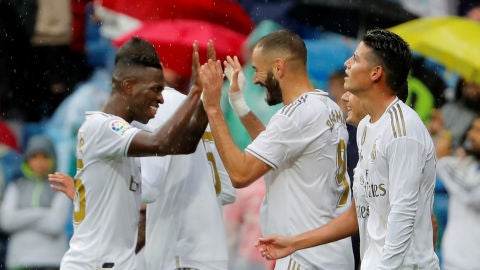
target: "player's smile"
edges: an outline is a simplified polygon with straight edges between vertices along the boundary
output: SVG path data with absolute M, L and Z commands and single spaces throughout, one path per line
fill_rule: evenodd
M 156 112 L 158 108 L 158 103 L 155 103 L 155 105 L 150 105 L 147 112 L 149 118 L 153 118 L 156 114 Z

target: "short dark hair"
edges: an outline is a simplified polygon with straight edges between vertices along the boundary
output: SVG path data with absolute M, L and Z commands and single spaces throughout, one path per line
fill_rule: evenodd
M 380 61 L 380 65 L 385 69 L 386 75 L 386 84 L 400 97 L 406 97 L 408 89 L 407 79 L 412 63 L 412 53 L 409 46 L 401 37 L 394 33 L 384 29 L 375 29 L 367 31 L 367 32 L 362 39 L 363 43 L 367 46 L 372 49 L 374 57 Z
M 307 59 L 307 51 L 306 46 L 304 42 L 299 35 L 292 31 L 285 29 L 281 29 L 273 32 L 263 37 L 256 43 L 254 47 L 261 47 L 267 51 L 273 51 L 282 50 L 287 51 L 293 56 L 295 60 L 300 60 L 305 66 Z
M 134 65 L 149 67 L 154 67 L 160 69 L 162 69 L 158 56 L 155 49 L 151 43 L 147 41 L 137 37 L 133 37 L 119 48 L 116 54 L 115 59 L 115 66 L 121 66 L 125 65 L 129 66 Z

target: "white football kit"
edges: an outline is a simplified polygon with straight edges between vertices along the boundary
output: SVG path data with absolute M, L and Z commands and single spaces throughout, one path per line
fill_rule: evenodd
M 366 201 L 369 213 L 365 226 L 360 226 L 360 239 L 363 249 L 361 269 L 439 269 L 438 259 L 434 251 L 431 219 L 435 178 L 435 171 L 436 155 L 434 145 L 430 135 L 415 111 L 396 98 L 389 106 L 379 120 L 372 124 L 368 115 L 360 122 L 357 131 L 357 141 L 359 152 L 359 161 L 355 172 L 357 181 L 365 191 L 359 198 L 355 197 L 355 201 L 362 205 Z M 359 226 L 365 220 L 359 219 Z
M 139 218 L 141 181 L 139 167 L 135 160 L 127 157 L 127 152 L 132 139 L 139 130 L 133 127 L 122 118 L 98 111 L 96 112 L 87 112 L 85 121 L 79 129 L 77 137 L 77 172 L 75 176 L 75 184 L 76 192 L 74 200 L 74 212 L 73 216 L 74 228 L 74 233 L 70 241 L 70 247 L 64 256 L 61 263 L 61 269 L 66 270 L 95 269 L 135 269 L 135 250 Z
M 148 270 L 186 268 L 192 268 L 206 270 L 224 270 L 228 268 L 228 253 L 226 235 L 217 194 L 229 203 L 234 200 L 235 193 L 227 173 L 217 153 L 211 134 L 207 129 L 195 152 L 188 155 L 173 155 L 161 157 L 147 157 L 141 158 L 141 165 L 144 187 L 142 197 L 147 201 L 152 201 L 147 206 L 145 257 Z M 165 103 L 160 105 L 157 111 L 157 116 L 149 121 L 148 126 L 152 129 L 160 127 L 173 115 L 186 96 L 171 88 L 166 88 L 162 93 Z
M 272 170 L 265 175 L 266 191 L 261 210 L 261 223 L 263 234 L 296 235 L 322 226 L 346 210 L 351 205 L 350 183 L 346 169 L 346 144 L 348 140 L 348 135 L 343 115 L 338 105 L 329 98 L 326 92 L 318 90 L 301 95 L 297 100 L 279 110 L 271 119 L 266 128 L 245 150 L 270 166 Z M 335 242 L 297 251 L 289 257 L 277 260 L 276 270 L 290 269 L 294 264 L 295 269 L 353 269 L 354 262 L 350 237 Z
M 459 157 L 447 157 L 440 159 L 437 165 L 437 172 L 444 184 L 449 194 L 448 221 L 443 235 L 442 244 L 442 269 L 449 270 L 457 270 L 480 269 L 480 249 L 477 247 L 480 240 L 480 232 L 479 228 L 480 220 L 480 163 L 471 156 L 465 158 Z
M 366 230 L 366 225 L 368 220 L 369 214 L 369 207 L 365 195 L 365 189 L 364 187 L 366 182 L 364 177 L 365 173 L 360 172 L 360 168 L 363 166 L 357 166 L 354 170 L 354 178 L 352 191 L 353 193 L 355 203 L 355 207 L 358 224 L 359 238 L 360 236 L 361 241 L 359 241 L 360 254 L 360 258 L 363 257 L 366 247 L 368 247 L 368 237 L 365 236 Z M 359 162 L 363 162 L 360 159 Z

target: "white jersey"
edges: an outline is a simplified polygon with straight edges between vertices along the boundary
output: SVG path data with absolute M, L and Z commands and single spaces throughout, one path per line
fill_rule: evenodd
M 99 112 L 87 112 L 85 121 L 79 129 L 77 137 L 77 173 L 75 177 L 76 194 L 74 200 L 74 233 L 70 243 L 70 247 L 62 259 L 61 268 L 65 270 L 88 269 L 103 269 L 101 267 L 119 269 L 135 269 L 135 250 L 139 219 L 141 179 L 138 164 L 134 165 L 135 159 L 127 157 L 127 152 L 132 139 L 139 130 L 119 117 Z
M 348 135 L 343 115 L 338 105 L 329 98 L 327 93 L 320 91 L 316 91 L 303 94 L 295 101 L 279 110 L 271 119 L 265 130 L 247 147 L 246 151 L 255 156 L 270 166 L 272 170 L 265 175 L 266 191 L 261 210 L 261 220 L 262 230 L 265 235 L 276 234 L 291 236 L 299 234 L 322 226 L 346 210 L 351 205 L 350 183 L 346 169 L 346 144 L 348 140 Z M 346 238 L 335 242 L 297 251 L 292 255 L 292 259 L 303 269 L 353 269 L 354 262 L 350 238 Z M 276 269 L 281 269 L 281 265 L 289 265 L 281 260 L 289 260 L 289 257 L 278 260 Z
M 435 165 L 436 159 L 435 149 L 430 135 L 415 111 L 396 98 L 389 106 L 379 120 L 374 123 L 370 123 L 370 117 L 366 116 L 359 124 L 357 131 L 357 141 L 359 152 L 359 160 L 356 171 L 358 181 L 364 188 L 364 198 L 358 198 L 359 203 L 367 202 L 369 214 L 366 225 L 360 233 L 360 242 L 365 242 L 366 246 L 363 255 L 361 269 L 439 269 L 437 256 L 434 252 L 431 219 L 435 178 Z M 363 222 L 359 218 L 359 225 Z
M 442 269 L 449 270 L 467 270 L 480 269 L 480 249 L 477 247 L 480 240 L 480 232 L 479 228 L 480 220 L 480 163 L 472 157 L 463 158 L 459 157 L 446 157 L 439 160 L 436 171 L 445 185 L 449 195 L 448 218 L 448 222 L 442 240 Z
M 205 270 L 224 270 L 228 268 L 228 257 L 226 236 L 220 206 L 216 195 L 222 193 L 221 179 L 234 191 L 227 173 L 219 159 L 215 159 L 215 155 L 211 152 L 212 134 L 207 131 L 193 154 L 158 157 L 149 157 L 141 158 L 141 164 L 146 200 L 156 200 L 147 205 L 145 258 L 148 269 L 154 270 L 163 269 L 168 270 L 178 268 L 193 268 Z M 156 128 L 164 124 L 180 105 L 186 96 L 173 89 L 167 88 L 162 92 L 165 103 L 159 106 L 156 117 L 151 120 L 148 125 L 152 128 Z M 226 195 L 233 202 L 234 194 Z
M 368 247 L 368 238 L 366 232 L 366 225 L 368 220 L 369 214 L 369 208 L 368 204 L 366 200 L 365 191 L 365 186 L 366 182 L 364 177 L 366 172 L 360 172 L 362 166 L 357 166 L 354 170 L 354 177 L 353 186 L 352 190 L 355 202 L 355 207 L 358 224 L 358 228 L 359 234 L 361 241 L 359 241 L 360 254 L 360 258 L 362 258 L 364 254 L 366 247 Z

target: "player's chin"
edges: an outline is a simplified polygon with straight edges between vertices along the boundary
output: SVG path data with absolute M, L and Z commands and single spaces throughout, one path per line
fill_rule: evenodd
M 354 122 L 354 117 L 352 111 L 348 111 L 347 116 L 345 120 L 346 120 L 346 123 L 353 124 Z
M 139 122 L 143 124 L 147 124 L 149 120 L 153 118 L 153 117 L 146 113 L 141 119 L 137 120 Z

